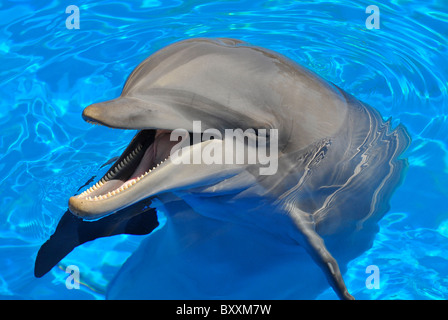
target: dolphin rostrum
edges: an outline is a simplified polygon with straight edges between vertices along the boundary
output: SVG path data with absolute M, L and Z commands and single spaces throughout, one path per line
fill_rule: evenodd
M 162 201 L 171 195 L 205 218 L 259 230 L 280 243 L 290 242 L 303 247 L 323 272 L 332 288 L 341 299 L 354 299 L 345 286 L 338 263 L 325 244 L 348 246 L 361 240 L 369 246 L 377 229 L 377 221 L 387 212 L 389 198 L 402 179 L 407 162 L 399 157 L 410 143 L 409 135 L 401 125 L 393 130 L 389 121 L 384 121 L 377 111 L 281 54 L 234 39 L 221 38 L 217 39 L 200 38 L 181 41 L 165 47 L 144 60 L 129 76 L 119 98 L 91 105 L 83 110 L 83 120 L 113 128 L 139 130 L 124 152 L 96 184 L 69 199 L 69 209 L 78 219 L 93 220 L 98 223 L 142 201 Z M 275 129 L 276 135 L 276 171 L 268 175 L 260 174 L 261 163 L 174 163 L 171 156 L 173 147 L 194 152 L 208 148 L 230 152 L 224 146 L 224 134 L 227 129 L 255 130 L 238 143 L 257 149 L 261 144 L 250 144 L 250 139 L 257 139 L 258 132 Z M 171 138 L 171 133 L 180 128 L 192 134 L 194 123 L 200 121 L 202 134 L 211 129 L 222 136 L 181 144 Z M 128 221 L 119 220 L 118 229 L 107 234 L 119 234 Z M 140 233 L 149 233 L 157 225 L 153 218 L 148 220 L 152 227 Z M 77 222 L 77 226 L 83 229 L 88 222 Z M 96 237 L 92 234 L 86 241 Z

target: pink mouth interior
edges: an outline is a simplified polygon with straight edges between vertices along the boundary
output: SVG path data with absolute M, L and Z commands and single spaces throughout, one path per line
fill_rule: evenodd
M 129 184 L 136 179 L 166 159 L 170 154 L 172 147 L 178 143 L 178 141 L 170 141 L 171 130 L 157 130 L 156 135 L 154 141 L 148 148 L 145 152 L 142 159 L 134 172 L 131 176 L 123 185 L 125 186 Z
M 118 192 L 124 191 L 121 189 L 135 183 L 137 179 L 146 175 L 154 168 L 165 161 L 170 155 L 172 148 L 180 141 L 170 141 L 171 130 L 156 130 L 154 139 L 148 147 L 149 141 L 140 141 L 140 148 L 135 143 L 133 146 L 134 150 L 125 156 L 127 157 L 122 156 L 119 164 L 115 164 L 105 176 L 98 183 L 82 193 L 78 198 L 90 198 L 96 200 L 97 196 L 101 200 L 103 196 L 109 197 L 114 195 Z M 117 174 L 120 170 L 124 170 L 121 175 L 130 176 L 126 181 Z M 140 152 L 144 152 L 141 147 L 147 146 L 142 157 Z M 137 166 L 135 158 L 137 155 L 140 160 Z M 132 170 L 131 166 L 134 167 L 132 174 L 128 175 L 128 170 Z M 143 139 L 145 138 L 151 139 L 153 138 L 143 135 Z

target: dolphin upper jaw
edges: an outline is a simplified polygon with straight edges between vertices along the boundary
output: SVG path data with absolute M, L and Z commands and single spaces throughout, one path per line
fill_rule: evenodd
M 90 123 L 104 125 L 111 128 L 135 130 L 154 129 L 162 129 L 173 130 L 180 127 L 173 125 L 177 124 L 184 125 L 189 123 L 182 123 L 181 117 L 164 112 L 162 117 L 160 117 L 160 108 L 155 104 L 151 104 L 145 103 L 145 108 L 141 107 L 142 101 L 137 98 L 120 97 L 115 99 L 101 103 L 93 104 L 87 107 L 83 111 L 82 116 L 84 120 Z

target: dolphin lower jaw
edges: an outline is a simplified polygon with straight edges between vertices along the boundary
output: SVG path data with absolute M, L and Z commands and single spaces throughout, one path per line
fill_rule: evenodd
M 167 139 L 170 131 L 158 129 L 148 129 L 139 131 L 124 152 L 101 179 L 95 184 L 78 195 L 74 196 L 69 199 L 69 208 L 72 213 L 87 220 L 98 219 L 151 195 L 149 189 L 143 194 L 141 186 L 156 172 L 169 165 L 170 147 L 171 143 Z

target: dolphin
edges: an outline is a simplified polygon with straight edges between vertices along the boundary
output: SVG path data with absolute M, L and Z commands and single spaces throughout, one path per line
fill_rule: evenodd
M 410 143 L 410 136 L 402 125 L 392 128 L 390 120 L 385 121 L 376 110 L 283 55 L 239 40 L 226 38 L 196 38 L 176 42 L 154 53 L 136 67 L 128 78 L 119 97 L 109 101 L 92 104 L 84 109 L 82 116 L 85 121 L 113 128 L 139 131 L 103 177 L 91 187 L 69 199 L 69 210 L 78 220 L 75 228 L 85 229 L 90 220 L 97 224 L 94 234 L 74 243 L 70 248 L 99 236 L 122 233 L 129 217 L 111 225 L 108 219 L 139 203 L 146 202 L 161 203 L 166 210 L 173 198 L 203 218 L 253 230 L 279 244 L 286 243 L 303 248 L 320 269 L 340 299 L 353 299 L 344 282 L 338 263 L 328 248 L 341 248 L 349 252 L 351 246 L 369 247 L 378 228 L 377 223 L 388 210 L 391 195 L 403 179 L 408 162 L 400 157 Z M 174 163 L 172 150 L 197 152 L 209 147 L 227 154 L 225 132 L 229 129 L 253 130 L 254 134 L 236 143 L 253 149 L 262 148 L 260 143 L 251 144 L 249 140 L 258 138 L 258 132 L 275 132 L 276 152 L 269 150 L 278 164 L 274 173 L 267 175 L 261 174 L 262 163 L 194 163 L 190 162 Z M 188 134 L 194 133 L 194 121 L 201 121 L 201 134 L 211 130 L 220 134 L 211 139 L 192 140 L 184 137 L 172 139 L 172 133 L 181 128 Z M 132 230 L 137 234 L 147 234 L 155 228 L 157 217 L 153 215 L 138 225 L 144 230 Z M 102 221 L 115 231 L 100 232 Z M 175 222 L 178 215 L 167 210 L 167 218 Z M 39 275 L 44 273 L 56 259 L 52 259 Z M 268 133 L 267 149 L 273 146 Z M 182 152 L 180 157 L 189 157 L 189 152 Z M 139 213 L 132 212 L 132 220 Z M 145 221 L 151 226 L 145 229 Z

